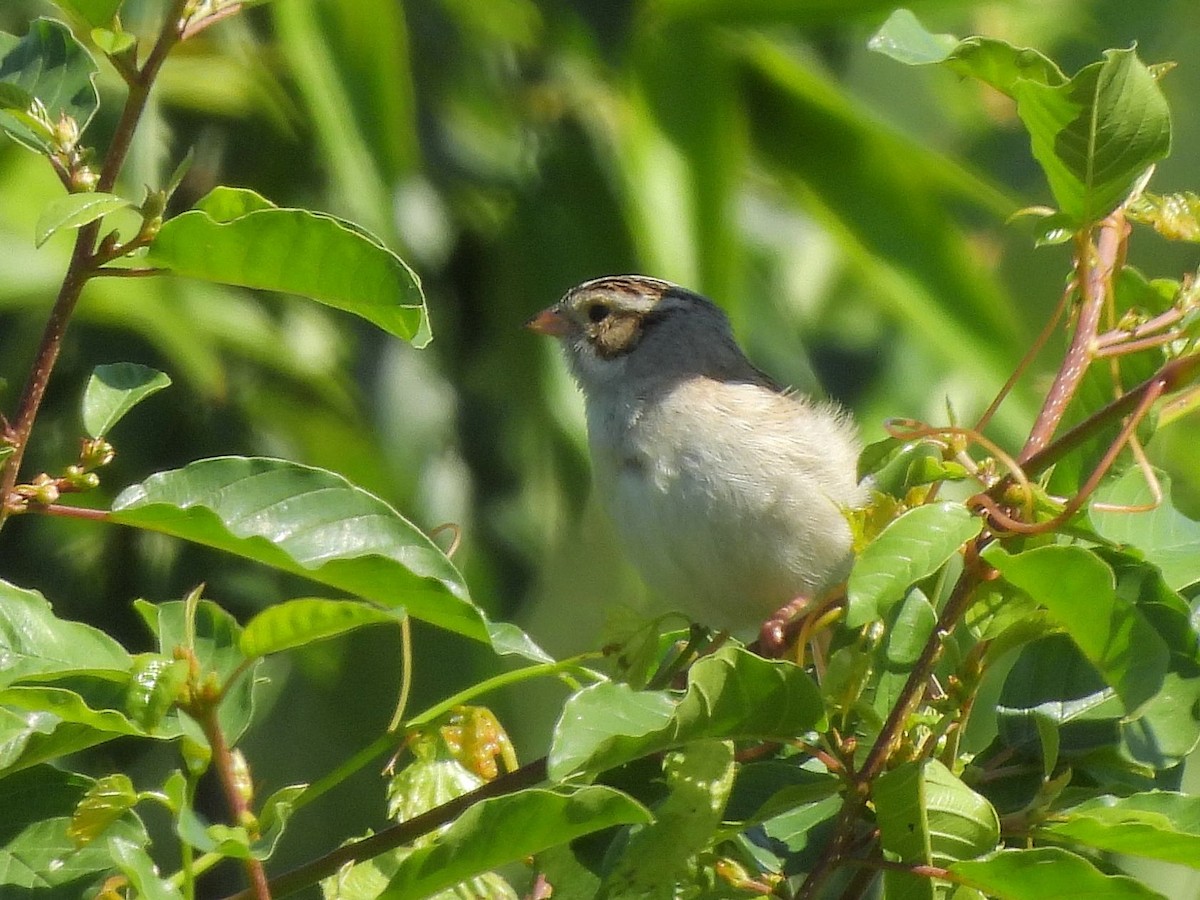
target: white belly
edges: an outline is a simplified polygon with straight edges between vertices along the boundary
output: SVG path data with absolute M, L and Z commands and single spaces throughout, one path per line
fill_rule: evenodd
M 614 520 L 630 556 L 659 602 L 711 627 L 742 631 L 756 626 L 795 596 L 817 592 L 847 573 L 850 535 L 840 507 L 855 505 L 860 495 L 853 479 L 854 441 L 849 429 L 791 398 L 769 395 L 752 385 L 720 385 L 722 394 L 714 399 L 709 387 L 681 385 L 665 400 L 644 408 L 626 407 L 588 412 L 598 494 Z

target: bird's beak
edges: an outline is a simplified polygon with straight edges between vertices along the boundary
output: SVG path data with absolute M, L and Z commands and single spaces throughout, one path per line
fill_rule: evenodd
M 569 326 L 568 320 L 554 307 L 549 307 L 536 315 L 527 322 L 525 326 L 529 330 L 539 334 L 555 337 L 562 337 L 568 332 Z

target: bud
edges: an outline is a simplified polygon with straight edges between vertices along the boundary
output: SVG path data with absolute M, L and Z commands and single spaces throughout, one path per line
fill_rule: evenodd
M 85 165 L 75 170 L 71 175 L 71 183 L 73 192 L 78 193 L 95 191 L 100 177 L 89 167 Z
M 75 148 L 80 134 L 77 122 L 74 118 L 63 113 L 60 117 L 53 130 L 53 139 L 56 145 L 65 152 L 69 153 Z
M 82 442 L 78 464 L 84 471 L 103 467 L 111 463 L 115 455 L 115 450 L 103 437 L 93 439 L 86 439 Z

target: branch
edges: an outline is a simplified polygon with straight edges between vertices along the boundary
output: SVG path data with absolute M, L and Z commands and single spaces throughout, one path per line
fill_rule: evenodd
M 1092 360 L 1101 317 L 1113 273 L 1116 269 L 1129 228 L 1121 211 L 1116 211 L 1102 222 L 1098 243 L 1093 247 L 1090 228 L 1079 232 L 1076 237 L 1076 279 L 1081 298 L 1078 318 L 1070 346 L 1028 439 L 1019 457 L 1023 464 L 1048 445 Z
M 94 252 L 102 220 L 97 220 L 82 227 L 78 232 L 69 265 L 43 333 L 37 354 L 19 402 L 18 411 L 9 436 L 14 451 L 5 463 L 0 481 L 0 528 L 12 511 L 11 498 L 24 454 L 68 325 L 83 288 L 95 269 Z M 171 48 L 179 41 L 183 24 L 181 19 L 187 0 L 172 0 L 157 41 L 136 78 L 131 81 L 128 95 L 103 164 L 96 188 L 100 192 L 111 192 L 127 157 L 135 131 L 143 113 L 154 81 Z
M 502 775 L 474 790 L 413 818 L 371 836 L 340 847 L 313 861 L 271 880 L 269 886 L 276 897 L 283 897 L 335 874 L 346 863 L 365 860 L 409 843 L 451 821 L 473 805 L 485 799 L 510 794 L 546 781 L 546 761 L 544 757 L 509 773 Z M 255 900 L 255 895 L 248 890 L 230 896 L 225 900 Z

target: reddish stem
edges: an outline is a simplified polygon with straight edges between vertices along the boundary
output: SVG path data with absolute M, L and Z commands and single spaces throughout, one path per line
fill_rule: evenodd
M 212 749 L 214 765 L 231 812 L 234 824 L 240 825 L 254 818 L 245 793 L 238 783 L 237 766 L 219 723 L 217 713 L 217 703 L 215 701 L 194 713 Z M 251 896 L 256 900 L 271 900 L 271 892 L 262 862 L 250 856 L 244 860 L 244 866 L 251 885 Z
M 0 485 L 0 528 L 14 508 L 10 500 L 25 451 L 53 369 L 58 358 L 66 330 L 83 288 L 95 269 L 94 251 L 102 220 L 97 220 L 82 227 L 77 236 L 69 265 L 42 336 L 40 345 L 20 400 L 17 415 L 7 437 L 15 450 L 4 465 Z M 110 192 L 124 164 L 138 123 L 143 113 L 154 81 L 171 48 L 179 41 L 183 24 L 180 20 L 187 0 L 172 0 L 159 36 L 137 77 L 131 80 L 128 95 L 96 185 L 98 192 Z

